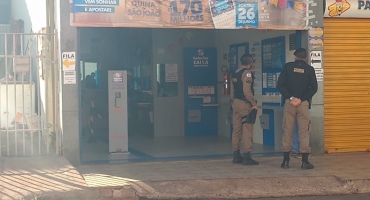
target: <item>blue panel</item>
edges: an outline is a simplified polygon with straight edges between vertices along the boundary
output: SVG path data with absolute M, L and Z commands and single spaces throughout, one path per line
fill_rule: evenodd
M 262 40 L 262 73 L 266 73 L 268 75 L 276 75 L 276 74 L 281 72 L 284 65 L 285 65 L 286 61 L 285 36 L 281 36 L 281 37 L 272 38 L 270 39 Z M 267 87 L 262 89 L 262 94 L 264 95 L 267 93 L 279 93 L 278 89 L 274 86 L 270 85 Z M 263 105 L 281 106 L 283 106 L 278 103 L 274 103 L 264 102 Z M 270 52 L 271 58 L 272 59 L 267 59 L 269 58 L 264 56 L 269 54 Z M 273 58 L 276 55 L 280 55 L 279 57 Z M 277 85 L 277 75 L 276 77 L 276 87 Z M 266 47 L 270 46 L 270 49 L 266 48 Z
M 275 75 L 276 85 L 272 84 L 273 81 L 268 82 L 267 87 L 263 85 L 262 91 L 262 95 L 266 95 L 268 93 L 273 93 L 280 94 L 279 90 L 277 89 L 277 85 L 278 73 L 281 73 L 282 69 L 286 62 L 285 35 L 280 37 L 272 38 L 270 39 L 262 40 L 261 44 L 262 46 L 262 74 L 266 73 L 268 78 L 269 76 L 271 81 Z M 270 146 L 275 146 L 275 144 L 274 115 L 273 110 L 263 110 L 263 114 L 269 114 L 269 119 L 270 125 L 269 130 L 263 130 L 263 144 Z M 262 105 L 279 106 L 283 106 L 284 102 L 282 100 L 282 104 L 278 103 L 268 102 L 263 102 Z
M 241 47 L 245 47 L 245 53 L 248 54 L 249 52 L 249 43 L 242 43 L 238 44 L 230 45 L 229 59 L 230 67 L 230 72 L 232 72 L 236 71 L 238 67 L 239 59 L 238 59 L 240 55 L 239 56 L 238 48 Z
M 263 130 L 263 145 L 271 146 L 275 146 L 275 142 L 274 127 L 274 114 L 273 110 L 268 109 L 264 109 L 262 113 L 268 115 L 269 117 L 269 130 Z
M 238 46 L 234 45 L 231 45 L 230 48 L 229 55 L 230 71 L 231 72 L 235 72 L 238 67 L 238 60 L 237 62 L 238 56 Z
M 184 48 L 184 77 L 185 117 L 185 136 L 193 136 L 218 135 L 218 106 L 201 106 L 208 104 L 210 105 L 218 103 L 217 98 L 217 48 Z M 188 87 L 214 87 L 214 94 L 188 94 Z M 201 113 L 200 122 L 189 122 L 189 111 L 196 111 Z M 203 97 L 211 97 L 211 103 L 203 103 Z
M 301 31 L 296 31 L 296 46 L 295 44 L 296 49 L 301 48 L 302 47 L 301 42 Z

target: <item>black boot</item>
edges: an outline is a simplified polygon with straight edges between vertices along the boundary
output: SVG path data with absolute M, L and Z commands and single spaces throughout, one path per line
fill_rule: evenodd
M 302 164 L 301 169 L 304 170 L 314 169 L 314 164 L 313 166 L 310 162 L 309 164 L 308 158 L 309 154 L 307 153 L 302 153 Z
M 281 165 L 282 168 L 287 169 L 289 168 L 290 155 L 289 152 L 284 152 L 284 159 Z
M 246 153 L 244 155 L 243 165 L 259 165 L 259 162 L 256 161 L 251 158 L 250 152 Z
M 238 151 L 234 151 L 234 154 L 233 161 L 231 162 L 236 163 L 242 163 L 243 162 L 243 158 L 240 153 L 240 150 L 236 150 Z

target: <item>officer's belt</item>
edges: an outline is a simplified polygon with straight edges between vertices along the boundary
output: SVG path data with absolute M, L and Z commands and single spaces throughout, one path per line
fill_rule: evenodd
M 251 102 L 246 99 L 236 98 L 234 99 L 240 99 L 238 100 L 245 101 L 246 103 L 250 103 L 251 105 Z

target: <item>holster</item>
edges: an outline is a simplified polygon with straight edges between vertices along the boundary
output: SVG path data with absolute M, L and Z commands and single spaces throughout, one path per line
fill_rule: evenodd
M 256 109 L 252 109 L 248 115 L 246 117 L 246 123 L 249 124 L 255 124 L 255 123 L 257 116 L 257 111 Z

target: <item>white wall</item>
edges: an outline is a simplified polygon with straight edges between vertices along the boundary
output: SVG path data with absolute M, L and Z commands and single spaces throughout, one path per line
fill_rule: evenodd
M 218 49 L 218 64 L 219 68 L 218 79 L 220 82 L 223 81 L 223 74 L 221 71 L 221 66 L 223 65 L 230 66 L 229 61 L 223 59 L 223 54 L 228 54 L 229 52 L 230 45 L 248 42 L 250 48 L 254 42 L 261 42 L 261 40 L 278 37 L 281 36 L 285 36 L 286 58 L 287 62 L 294 60 L 293 51 L 289 51 L 289 34 L 295 33 L 295 31 L 273 31 L 251 30 L 218 30 L 215 34 L 215 39 Z M 230 125 L 226 121 L 230 106 L 228 96 L 223 95 L 223 85 L 218 83 L 219 97 L 220 102 L 219 113 L 219 121 L 218 123 L 219 135 L 222 136 L 230 137 Z M 257 120 L 254 127 L 254 142 L 262 144 L 263 140 L 263 132 L 260 126 L 259 121 L 257 116 Z M 257 82 L 256 85 L 260 85 L 263 83 Z M 257 103 L 261 106 L 261 100 Z M 261 114 L 261 110 L 259 110 L 259 114 Z M 256 69 L 257 71 L 262 69 Z

